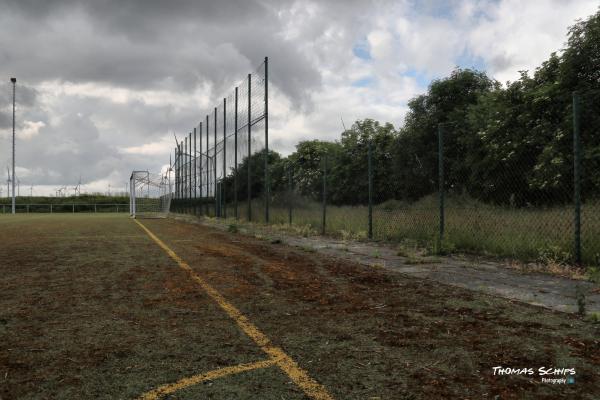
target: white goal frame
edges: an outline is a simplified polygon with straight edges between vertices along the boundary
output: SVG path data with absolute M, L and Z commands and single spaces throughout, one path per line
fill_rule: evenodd
M 153 174 L 146 170 L 135 170 L 131 172 L 129 188 L 130 190 L 129 196 L 130 200 L 130 216 L 133 218 L 166 218 L 169 212 L 172 195 L 172 189 L 169 175 Z

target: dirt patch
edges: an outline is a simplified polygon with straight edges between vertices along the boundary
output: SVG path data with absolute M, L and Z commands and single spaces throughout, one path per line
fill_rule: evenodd
M 400 275 L 384 268 L 360 265 L 237 234 L 229 234 L 199 226 L 171 221 L 159 221 L 150 223 L 150 228 L 166 241 L 176 233 L 196 238 L 193 247 L 170 242 L 174 249 L 258 325 L 264 331 L 329 388 L 337 398 L 495 398 L 562 398 L 567 397 L 594 398 L 600 395 L 597 354 L 600 350 L 599 327 L 573 316 L 433 282 Z M 539 376 L 500 376 L 492 374 L 495 366 L 522 368 L 559 367 L 576 368 L 576 385 L 545 385 Z M 571 340 L 577 336 L 577 345 Z
M 142 222 L 243 313 L 337 399 L 498 399 L 544 399 L 567 398 L 595 399 L 600 397 L 600 327 L 570 315 L 400 274 L 386 268 L 362 265 L 279 244 L 171 220 L 146 220 Z M 134 398 L 163 384 L 217 368 L 264 359 L 264 355 L 171 259 L 132 222 L 123 216 L 62 216 L 2 221 L 0 252 L 6 255 L 0 295 L 0 397 L 4 398 Z M 276 368 L 266 368 L 186 388 L 170 398 L 304 399 L 304 394 Z M 575 384 L 558 385 L 542 383 L 540 376 L 493 375 L 495 366 L 519 368 L 560 367 L 576 369 Z

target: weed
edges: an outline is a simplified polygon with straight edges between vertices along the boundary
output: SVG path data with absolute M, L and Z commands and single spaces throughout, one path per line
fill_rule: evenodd
M 430 242 L 427 253 L 429 255 L 444 255 L 452 253 L 456 251 L 456 245 L 452 242 L 445 236 L 441 241 L 435 236 Z
M 577 285 L 575 291 L 576 289 L 576 299 L 577 303 L 578 311 L 577 311 L 579 315 L 584 316 L 586 313 L 586 297 L 584 292 L 579 285 Z
M 564 265 L 568 265 L 572 259 L 572 254 L 569 252 L 564 250 L 559 246 L 553 245 L 542 247 L 539 251 L 538 260 L 543 264 L 549 266 Z
M 589 267 L 587 270 L 586 277 L 589 281 L 598 284 L 600 284 L 600 267 Z
M 229 224 L 228 227 L 228 232 L 233 233 L 238 233 L 239 231 L 238 226 L 235 224 Z
M 600 312 L 594 312 L 589 314 L 587 319 L 591 322 L 594 323 L 600 323 Z

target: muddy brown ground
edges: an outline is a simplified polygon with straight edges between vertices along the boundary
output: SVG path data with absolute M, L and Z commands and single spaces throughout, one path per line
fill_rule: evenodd
M 600 398 L 600 326 L 570 315 L 403 275 L 381 268 L 367 267 L 282 245 L 173 220 L 141 220 L 152 231 L 295 360 L 338 399 L 555 399 L 562 398 L 595 399 Z M 0 395 L 3 399 L 24 398 L 133 398 L 162 384 L 217 368 L 265 359 L 260 350 L 136 224 L 123 216 L 39 216 L 0 219 Z M 249 372 L 190 387 L 169 397 L 180 399 L 304 399 L 304 394 L 277 368 Z M 556 385 L 542 383 L 536 371 L 539 367 L 576 368 L 575 384 Z M 535 375 L 494 376 L 492 367 L 534 368 Z

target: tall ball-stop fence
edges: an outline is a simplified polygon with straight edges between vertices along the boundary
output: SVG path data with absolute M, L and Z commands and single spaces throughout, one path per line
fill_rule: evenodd
M 575 93 L 560 100 L 568 116 L 559 121 L 550 121 L 553 115 L 540 117 L 524 130 L 513 130 L 509 122 L 522 114 L 517 105 L 502 116 L 477 114 L 488 121 L 484 131 L 469 132 L 468 123 L 440 121 L 431 130 L 428 144 L 403 146 L 414 138 L 376 135 L 362 129 L 341 139 L 350 143 L 351 151 L 323 144 L 283 158 L 269 149 L 268 124 L 268 62 L 266 58 L 261 65 L 219 102 L 175 148 L 175 189 L 171 210 L 212 217 L 285 225 L 304 234 L 325 234 L 343 238 L 398 242 L 428 248 L 432 254 L 457 251 L 530 260 L 551 257 L 575 263 L 595 264 L 600 256 L 600 137 L 593 127 L 600 126 L 600 99 L 597 91 Z M 531 136 L 532 140 L 516 140 Z
M 190 212 L 204 216 L 225 218 L 230 217 L 250 221 L 269 222 L 268 167 L 268 58 L 264 62 L 208 113 L 184 139 L 177 143 L 173 168 L 175 172 L 175 188 L 172 210 L 179 212 Z

